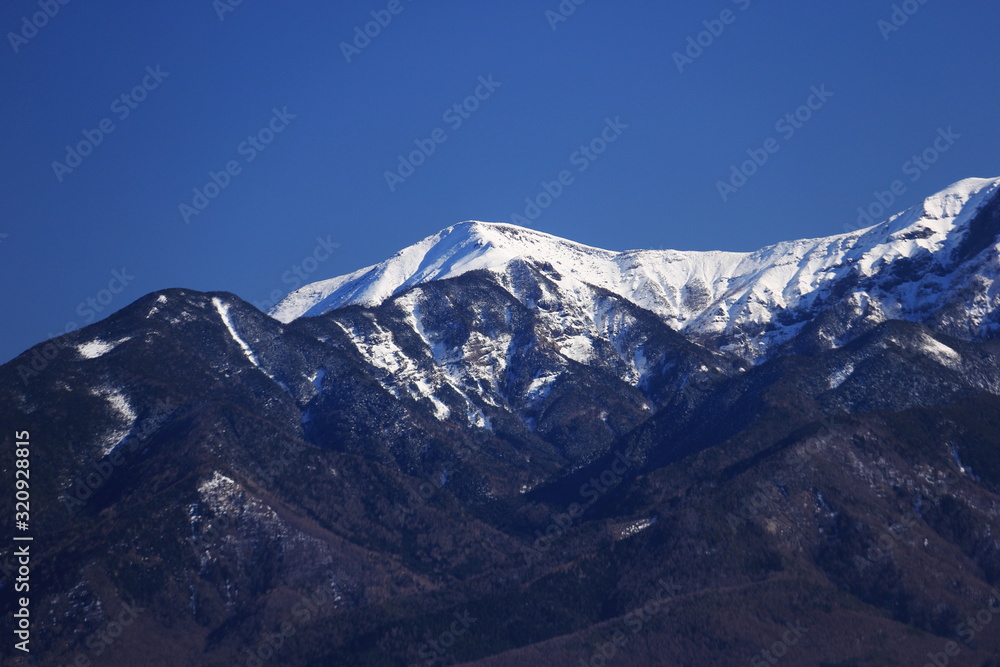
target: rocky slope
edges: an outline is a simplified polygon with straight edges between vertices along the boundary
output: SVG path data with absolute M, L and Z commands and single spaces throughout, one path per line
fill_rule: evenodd
M 299 289 L 267 316 L 232 294 L 170 289 L 144 297 L 105 320 L 34 348 L 0 368 L 0 424 L 31 434 L 32 659 L 1 649 L 9 664 L 210 665 L 585 664 L 756 664 L 829 665 L 923 664 L 939 654 L 968 665 L 1000 664 L 1000 637 L 984 619 L 1000 601 L 1000 353 L 995 282 L 1000 234 L 999 180 L 967 180 L 876 227 L 826 239 L 790 242 L 752 253 L 607 252 L 503 224 L 458 224 L 369 269 Z M 0 548 L 0 586 L 10 594 L 17 571 L 13 547 Z M 13 445 L 0 458 L 2 474 L 13 480 Z M 10 618 L 15 596 L 4 594 L 2 611 Z

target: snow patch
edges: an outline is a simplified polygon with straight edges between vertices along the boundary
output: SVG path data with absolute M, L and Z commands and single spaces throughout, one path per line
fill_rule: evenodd
M 595 354 L 592 341 L 590 338 L 584 335 L 575 335 L 564 339 L 559 346 L 559 350 L 563 356 L 582 364 L 586 364 L 594 358 Z
M 829 389 L 836 389 L 844 383 L 853 373 L 855 369 L 854 365 L 852 363 L 848 362 L 840 369 L 831 374 L 829 380 Z
M 130 434 L 137 418 L 136 414 L 127 398 L 120 390 L 109 387 L 103 387 L 95 390 L 93 394 L 106 400 L 117 418 L 117 424 L 104 436 L 101 444 L 102 456 L 107 456 Z
M 93 359 L 98 358 L 111 351 L 118 345 L 131 339 L 131 337 L 126 337 L 109 343 L 99 338 L 76 346 L 78 352 L 84 359 Z
M 428 394 L 427 398 L 430 400 L 434 407 L 434 415 L 438 420 L 443 421 L 447 419 L 450 415 L 450 410 L 442 401 L 432 394 Z
M 657 519 L 656 517 L 651 517 L 651 518 L 635 521 L 619 529 L 619 534 L 618 539 L 625 539 L 645 530 L 656 523 Z
M 525 399 L 529 404 L 537 401 L 547 396 L 551 390 L 553 384 L 561 373 L 552 373 L 535 378 L 528 387 L 525 395 Z
M 160 308 L 159 305 L 167 303 L 167 297 L 161 294 L 156 300 L 154 304 L 150 310 L 145 317 L 147 319 L 153 315 L 159 312 Z
M 961 362 L 961 356 L 957 351 L 924 333 L 921 340 L 921 349 L 940 363 L 947 366 L 953 366 Z
M 312 384 L 316 392 L 319 393 L 322 391 L 322 382 L 326 375 L 326 370 L 323 368 L 318 368 L 312 376 L 308 378 Z
M 217 471 L 213 471 L 212 478 L 205 480 L 199 485 L 198 490 L 199 494 L 203 497 L 217 496 L 221 493 L 230 492 L 239 487 L 235 481 Z

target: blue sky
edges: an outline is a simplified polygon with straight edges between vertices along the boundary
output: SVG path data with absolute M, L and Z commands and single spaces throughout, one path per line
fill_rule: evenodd
M 529 224 L 537 229 L 601 247 L 751 250 L 780 240 L 836 234 L 858 224 L 858 207 L 872 207 L 896 179 L 906 187 L 889 209 L 900 209 L 964 176 L 998 177 L 1000 89 L 992 79 L 1000 51 L 994 29 L 1000 10 L 994 0 L 878 2 L 810 3 L 788 0 L 710 0 L 682 3 L 600 0 L 497 3 L 384 0 L 345 3 L 184 0 L 162 3 L 13 0 L 0 8 L 3 143 L 0 275 L 6 314 L 0 332 L 0 362 L 69 327 L 100 319 L 149 292 L 171 287 L 230 291 L 258 305 L 302 282 L 340 275 L 377 261 L 443 227 L 467 219 L 510 221 L 534 213 L 525 198 L 547 206 Z M 754 155 L 761 164 L 747 164 L 723 194 L 718 185 Z M 933 164 L 912 162 L 926 151 Z

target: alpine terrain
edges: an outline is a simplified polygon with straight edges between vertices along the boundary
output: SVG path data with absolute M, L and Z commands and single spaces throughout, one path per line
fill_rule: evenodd
M 30 448 L 31 541 L 0 544 L 4 618 L 20 613 L 21 584 L 30 584 L 30 656 L 4 641 L 5 665 L 443 665 L 575 667 L 581 665 L 1000 665 L 1000 179 L 967 179 L 872 227 L 830 237 L 780 243 L 753 252 L 607 251 L 509 224 L 468 221 L 448 227 L 376 265 L 299 288 L 265 314 L 233 294 L 170 289 L 147 295 L 102 321 L 34 347 L 0 368 L 0 421 L 5 427 L 3 479 L 15 480 L 16 449 Z M 25 545 L 30 544 L 30 583 L 18 578 Z M 15 516 L 15 493 L 0 500 L 5 516 Z

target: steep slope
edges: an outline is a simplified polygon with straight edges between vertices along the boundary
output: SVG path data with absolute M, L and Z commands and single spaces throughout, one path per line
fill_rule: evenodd
M 938 338 L 922 325 L 890 321 L 844 349 L 810 358 L 781 357 L 723 382 L 691 415 L 671 415 L 667 409 L 615 444 L 618 453 L 530 494 L 526 530 L 508 521 L 508 530 L 525 536 L 517 574 L 499 570 L 486 588 L 467 584 L 450 607 L 435 612 L 429 629 L 416 608 L 373 618 L 332 648 L 306 647 L 307 664 L 382 664 L 386 656 L 423 657 L 418 649 L 457 612 L 478 619 L 467 641 L 456 642 L 446 657 L 462 664 L 571 666 L 609 662 L 633 665 L 772 664 L 764 650 L 792 665 L 852 665 L 921 664 L 950 647 L 962 656 L 955 664 L 993 667 L 1000 658 L 1000 639 L 985 622 L 1000 602 L 1000 470 L 995 453 L 1000 445 L 1000 345 L 993 341 L 966 343 Z M 780 645 L 790 626 L 802 630 L 793 642 Z
M 530 299 L 521 298 L 519 285 L 525 265 L 560 276 L 554 298 L 560 303 L 570 303 L 591 288 L 602 288 L 656 314 L 672 328 L 754 360 L 765 358 L 825 311 L 836 308 L 841 327 L 898 319 L 928 322 L 965 337 L 995 334 L 1000 328 L 1000 296 L 995 285 L 1000 266 L 996 241 L 999 179 L 966 179 L 925 200 L 922 204 L 867 229 L 824 238 L 784 242 L 751 253 L 656 251 L 610 252 L 511 225 L 470 221 L 450 227 L 405 249 L 381 263 L 344 276 L 303 286 L 278 303 L 270 313 L 282 323 L 349 305 L 373 306 L 414 286 L 477 271 L 488 271 L 529 307 Z
M 1000 239 L 999 182 L 969 180 L 880 225 L 854 234 L 782 244 L 754 253 L 606 252 L 507 225 L 459 224 L 369 270 L 295 293 L 272 318 L 230 294 L 167 290 L 144 297 L 105 320 L 41 345 L 0 367 L 0 424 L 31 433 L 33 658 L 20 661 L 4 643 L 4 664 L 381 665 L 391 664 L 574 665 L 614 660 L 618 664 L 771 664 L 769 650 L 798 628 L 783 665 L 922 664 L 954 642 L 965 665 L 1000 665 L 1000 636 L 966 620 L 1000 604 L 1000 344 L 995 338 L 997 249 Z M 11 544 L 0 546 L 0 589 L 8 592 L 17 566 Z M 124 607 L 143 610 L 132 628 L 105 640 Z M 0 473 L 13 480 L 14 446 L 0 452 Z M 14 596 L 3 595 L 0 612 L 10 619 Z M 14 513 L 13 494 L 2 495 L 0 511 Z
M 559 277 L 522 263 L 512 268 L 518 275 L 517 296 L 496 283 L 495 276 L 481 270 L 417 286 L 373 308 L 344 307 L 317 318 L 296 319 L 289 326 L 352 348 L 376 370 L 375 377 L 392 396 L 416 400 L 444 424 L 457 424 L 502 437 L 508 434 L 523 442 L 537 437 L 556 446 L 558 456 L 573 466 L 604 453 L 611 441 L 634 428 L 668 400 L 693 400 L 692 387 L 743 370 L 739 360 L 694 345 L 649 313 L 622 298 L 598 288 L 580 285 L 573 300 L 559 301 Z M 323 411 L 315 418 L 322 424 Z

